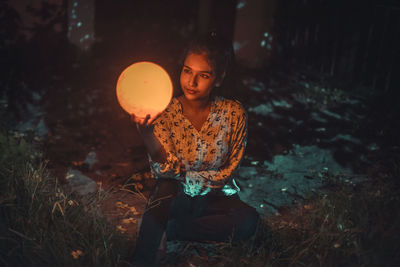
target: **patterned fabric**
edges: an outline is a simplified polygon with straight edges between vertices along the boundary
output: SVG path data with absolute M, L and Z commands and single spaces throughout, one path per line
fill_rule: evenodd
M 162 164 L 153 161 L 149 158 L 152 171 L 155 178 L 167 177 L 181 180 L 186 194 L 191 196 L 204 195 L 214 190 L 221 190 L 228 196 L 240 191 L 234 180 L 235 173 L 243 156 L 247 140 L 247 114 L 239 102 L 215 96 L 212 103 L 210 113 L 199 132 L 183 114 L 181 104 L 177 98 L 173 98 L 167 108 L 154 123 L 154 134 L 164 148 L 167 154 L 167 161 Z M 186 176 L 182 177 L 183 166 L 186 171 Z

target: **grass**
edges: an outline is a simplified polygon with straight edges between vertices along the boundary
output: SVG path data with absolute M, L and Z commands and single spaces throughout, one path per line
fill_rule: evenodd
M 308 196 L 303 203 L 283 210 L 280 215 L 266 218 L 261 221 L 256 234 L 251 240 L 238 245 L 228 244 L 218 245 L 214 255 L 201 262 L 199 266 L 400 266 L 400 260 L 400 185 L 397 179 L 400 175 L 399 159 L 386 159 L 385 174 L 380 170 L 375 170 L 376 179 L 366 179 L 358 183 L 352 183 L 345 177 L 326 173 L 324 179 L 326 186 L 326 192 L 315 192 Z M 127 258 L 129 247 L 125 238 L 104 217 L 99 208 L 108 193 L 99 191 L 94 194 L 84 198 L 71 194 L 52 177 L 47 170 L 46 164 L 22 136 L 1 133 L 0 141 L 0 266 L 121 266 Z
M 400 190 L 396 171 L 392 176 L 383 181 L 365 181 L 355 185 L 338 178 L 334 178 L 335 185 L 332 189 L 332 176 L 327 182 L 331 189 L 325 193 L 315 193 L 309 196 L 303 204 L 291 208 L 281 215 L 263 219 L 253 240 L 237 246 L 231 246 L 220 251 L 219 255 L 223 260 L 219 266 L 399 266 L 400 262 L 400 209 Z
M 52 177 L 47 170 L 45 161 L 36 157 L 31 145 L 22 138 L 23 137 L 0 133 L 0 266 L 115 266 L 121 263 L 126 251 L 124 240 L 101 214 L 99 207 L 108 192 L 99 192 L 84 198 L 71 194 Z

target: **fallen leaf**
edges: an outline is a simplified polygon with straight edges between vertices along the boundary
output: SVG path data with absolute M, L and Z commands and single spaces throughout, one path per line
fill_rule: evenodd
M 122 221 L 123 225 L 124 224 L 136 223 L 136 219 L 132 218 L 131 216 L 130 218 L 124 219 Z
M 81 166 L 83 163 L 83 161 L 72 161 L 72 164 L 75 166 Z
M 126 228 L 120 225 L 117 226 L 117 230 L 118 230 L 122 233 L 124 233 L 128 230 Z
M 75 250 L 77 251 L 72 251 L 71 254 L 72 255 L 74 259 L 78 259 L 79 257 L 79 256 L 83 255 L 83 252 L 80 250 Z

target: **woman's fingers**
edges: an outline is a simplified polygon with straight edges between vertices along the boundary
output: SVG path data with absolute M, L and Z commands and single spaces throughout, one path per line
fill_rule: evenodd
M 130 117 L 131 121 L 137 124 L 143 124 L 144 119 L 140 117 L 138 117 L 134 114 L 132 113 L 131 115 L 130 113 Z
M 154 125 L 151 124 L 151 117 L 148 113 L 144 118 L 136 117 L 134 117 L 134 121 L 136 124 L 137 129 L 141 135 L 146 135 L 153 132 Z M 133 117 L 132 114 L 131 117 Z
M 148 120 L 148 116 L 150 115 L 148 115 L 144 118 L 138 117 L 134 114 L 132 114 L 134 113 L 130 114 L 130 117 L 131 121 L 141 125 L 146 124 L 146 120 Z
M 131 113 L 133 114 L 130 114 L 130 119 L 131 121 L 136 123 L 136 118 L 135 114 Z
M 157 113 L 155 116 L 154 116 L 151 118 L 150 118 L 148 123 L 151 124 L 152 124 L 154 120 L 155 120 L 160 116 L 162 112 Z
M 153 127 L 153 123 L 155 119 L 157 119 L 161 112 L 152 117 L 150 114 L 147 114 L 144 118 L 135 116 L 135 114 L 130 114 L 130 117 L 131 121 L 135 123 L 138 129 L 139 129 L 142 131 L 146 129 L 146 128 L 150 128 L 149 129 Z
M 151 117 L 150 114 L 147 114 L 145 118 L 143 120 L 143 125 L 149 126 L 148 125 L 150 124 L 149 121 Z

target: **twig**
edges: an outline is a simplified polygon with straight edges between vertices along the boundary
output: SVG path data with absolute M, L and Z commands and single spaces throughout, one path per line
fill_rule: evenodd
M 32 209 L 33 204 L 35 195 L 36 193 L 37 187 L 38 189 L 39 182 L 38 180 L 35 187 L 31 198 L 30 209 Z
M 135 195 L 140 196 L 138 197 L 142 198 L 147 201 L 147 199 L 140 191 L 138 192 L 133 191 L 128 189 L 122 188 L 119 189 L 122 191 L 126 191 Z
M 10 228 L 7 229 L 11 232 L 12 232 L 17 235 L 25 239 L 30 241 L 34 241 L 35 240 L 31 238 L 26 236 L 26 235 L 23 234 L 17 231 Z
M 52 211 L 52 215 L 56 209 L 57 206 L 64 217 L 64 215 L 65 215 L 63 210 L 59 202 L 60 201 L 56 201 L 54 204 Z
M 160 205 L 161 204 L 161 200 L 167 199 L 172 197 L 172 195 L 167 195 L 167 196 L 159 198 L 153 201 L 149 201 L 149 205 L 148 205 L 149 207 L 145 209 L 148 210 L 154 208 Z M 153 204 L 154 203 L 157 202 L 154 206 Z M 151 206 L 152 204 L 153 206 Z

